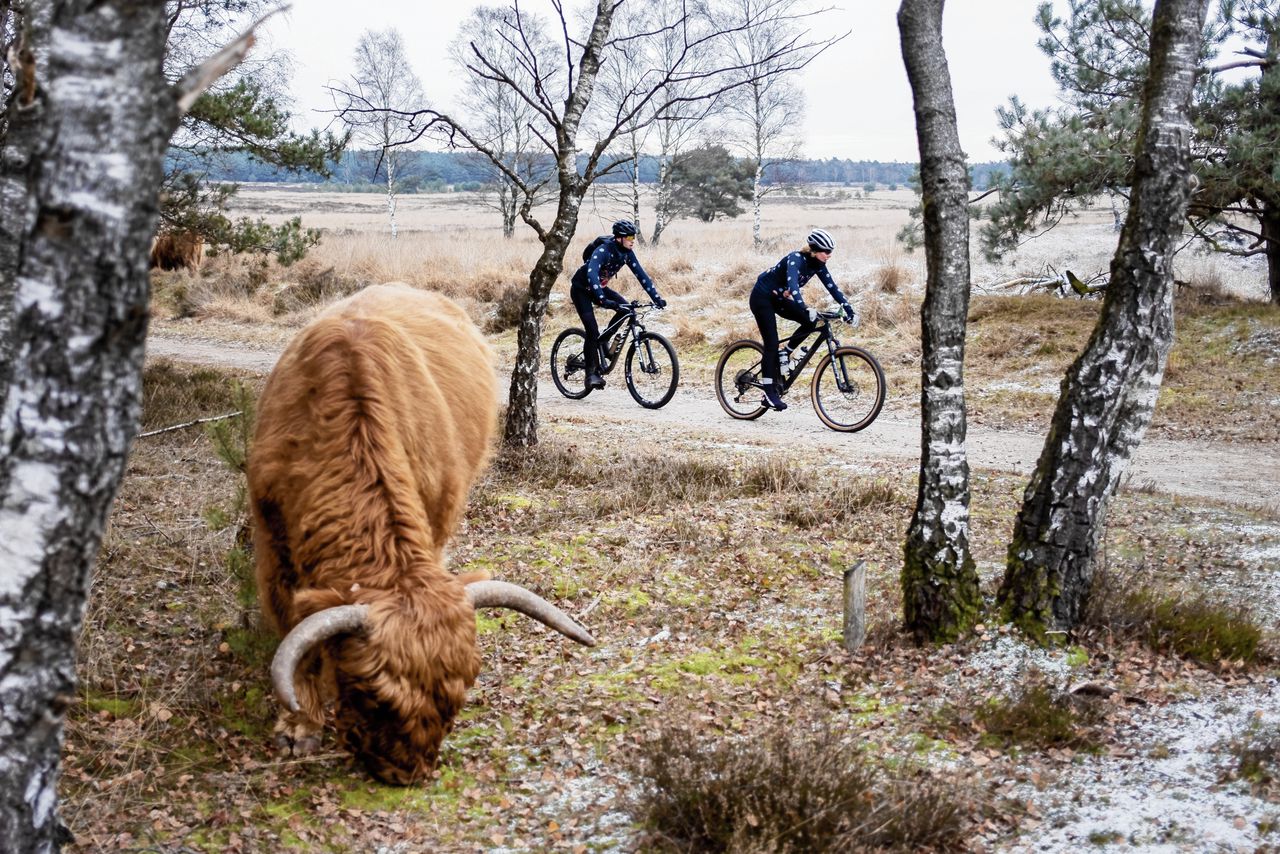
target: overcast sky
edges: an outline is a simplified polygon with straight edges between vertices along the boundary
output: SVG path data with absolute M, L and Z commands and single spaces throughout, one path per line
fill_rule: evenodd
M 901 57 L 896 21 L 897 0 L 846 0 L 845 8 L 829 11 L 818 19 L 828 33 L 851 33 L 795 77 L 807 98 L 803 156 L 915 162 L 918 158 L 910 91 Z M 293 0 L 292 10 L 267 22 L 264 34 L 273 47 L 291 52 L 297 66 L 292 82 L 297 109 L 311 127 L 325 124 L 327 116 L 314 112 L 332 107 L 324 86 L 351 74 L 353 50 L 361 30 L 396 28 L 401 32 L 429 100 L 451 107 L 459 76 L 448 60 L 448 46 L 466 15 L 477 3 L 470 0 L 312 0 Z M 944 43 L 953 81 L 961 140 L 971 162 L 1001 159 L 990 140 L 998 132 L 995 109 L 1015 93 L 1031 106 L 1049 106 L 1055 97 L 1047 59 L 1035 46 L 1039 33 L 1032 20 L 1039 0 L 950 0 L 944 14 Z M 522 8 L 551 15 L 550 0 L 522 0 Z

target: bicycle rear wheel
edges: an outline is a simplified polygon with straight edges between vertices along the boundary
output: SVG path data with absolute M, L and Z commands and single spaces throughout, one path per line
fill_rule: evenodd
M 857 432 L 872 423 L 881 410 L 885 399 L 886 387 L 883 371 L 874 357 L 860 348 L 843 345 L 832 354 L 824 356 L 815 371 L 811 387 L 811 398 L 815 412 L 828 428 L 842 432 Z
M 625 378 L 628 389 L 634 399 L 643 407 L 651 409 L 660 408 L 670 401 L 676 390 L 679 378 L 679 366 L 674 347 L 662 336 L 656 333 L 644 332 L 628 349 L 625 366 Z
M 742 420 L 752 420 L 760 417 L 768 409 L 763 403 L 763 390 L 760 383 L 763 354 L 763 347 L 757 342 L 745 339 L 734 342 L 727 346 L 717 365 L 715 376 L 717 398 L 726 412 L 733 417 Z
M 571 327 L 561 332 L 553 344 L 550 356 L 550 363 L 552 378 L 557 389 L 566 397 L 572 399 L 582 399 L 592 390 L 586 385 L 585 334 L 583 330 Z

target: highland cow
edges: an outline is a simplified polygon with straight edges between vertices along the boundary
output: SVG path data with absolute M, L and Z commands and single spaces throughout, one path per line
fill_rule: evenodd
M 158 235 L 153 239 L 150 254 L 150 267 L 165 270 L 176 270 L 180 269 L 197 270 L 203 261 L 205 247 L 203 239 L 200 235 L 187 231 L 178 231 Z
M 469 487 L 487 462 L 496 416 L 496 390 L 491 351 L 464 311 L 445 298 L 401 285 L 371 286 L 331 307 L 297 334 L 278 362 L 262 392 L 248 471 L 258 589 L 266 622 L 284 636 L 271 669 L 276 690 L 286 708 L 277 726 L 277 742 L 296 753 L 316 749 L 330 699 L 340 739 L 377 779 L 397 785 L 422 780 L 435 766 L 440 746 L 480 669 L 473 609 L 486 606 L 520 609 L 582 644 L 594 643 L 589 634 L 567 615 L 524 589 L 475 574 L 458 577 L 445 569 L 444 548 L 461 520 Z

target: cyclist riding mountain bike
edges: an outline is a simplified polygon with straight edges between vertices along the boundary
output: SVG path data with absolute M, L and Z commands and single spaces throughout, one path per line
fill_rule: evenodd
M 788 407 L 780 397 L 781 377 L 781 356 L 789 357 L 791 350 L 815 330 L 818 312 L 805 303 L 800 289 L 815 275 L 839 305 L 846 321 L 852 322 L 856 317 L 856 313 L 829 273 L 826 264 L 835 247 L 832 237 L 823 229 L 815 229 L 808 234 L 806 247 L 788 254 L 772 267 L 760 274 L 750 295 L 749 306 L 760 330 L 764 351 L 761 383 L 764 390 L 764 404 L 780 412 Z M 776 316 L 780 316 L 800 324 L 788 339 L 786 346 L 780 352 Z
M 592 304 L 615 310 L 614 319 L 627 309 L 628 302 L 622 295 L 608 286 L 608 282 L 625 266 L 629 267 L 655 305 L 660 309 L 666 307 L 666 302 L 658 293 L 652 281 L 642 268 L 632 248 L 637 234 L 637 227 L 629 220 L 619 220 L 612 225 L 612 240 L 602 240 L 584 264 L 576 271 L 571 280 L 570 297 L 582 321 L 585 334 L 586 383 L 588 388 L 603 388 L 605 383 L 599 372 L 599 329 Z

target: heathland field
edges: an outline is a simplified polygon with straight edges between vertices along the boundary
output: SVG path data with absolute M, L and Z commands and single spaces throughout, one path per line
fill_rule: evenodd
M 956 645 L 918 650 L 899 630 L 901 540 L 914 505 L 923 257 L 898 248 L 912 193 L 826 187 L 766 202 L 763 250 L 752 249 L 749 218 L 706 224 L 680 220 L 639 257 L 671 304 L 652 324 L 676 343 L 683 377 L 675 400 L 655 413 L 633 405 L 615 372 L 606 390 L 569 402 L 543 383 L 539 446 L 517 455 L 501 453 L 476 487 L 450 559 L 455 570 L 483 569 L 536 590 L 588 624 L 600 645 L 578 649 L 517 617 L 479 617 L 483 670 L 429 785 L 401 790 L 376 784 L 333 742 L 315 757 L 279 756 L 271 735 L 277 707 L 266 673 L 275 640 L 259 630 L 245 547 L 241 418 L 139 438 L 104 541 L 81 643 L 81 695 L 70 716 L 62 789 L 76 851 L 632 851 L 1073 850 L 1116 843 L 1130 850 L 1268 849 L 1280 824 L 1280 701 L 1275 693 L 1280 612 L 1280 310 L 1263 303 L 1263 267 L 1216 256 L 1178 259 L 1177 339 L 1153 424 L 1129 479 L 1110 505 L 1094 599 L 1082 632 L 1054 650 L 1033 649 L 992 618 Z M 395 280 L 446 293 L 462 304 L 510 365 L 520 297 L 539 247 L 527 228 L 504 241 L 497 213 L 465 194 L 401 197 L 396 241 L 387 234 L 384 197 L 251 187 L 238 197 L 238 214 L 295 217 L 325 233 L 307 259 L 289 268 L 237 258 L 208 258 L 198 272 L 156 273 L 144 432 L 236 411 L 252 400 L 280 348 L 322 305 L 368 284 Z M 1070 270 L 1083 279 L 1106 271 L 1115 241 L 1108 209 L 1065 223 L 997 264 L 975 256 L 966 377 L 973 456 L 972 542 L 985 592 L 995 597 L 1011 525 L 1066 367 L 1089 337 L 1100 303 L 1000 284 Z M 824 430 L 798 389 L 787 412 L 736 423 L 716 405 L 710 380 L 722 344 L 756 334 L 745 300 L 755 277 L 818 225 L 837 239 L 831 270 L 862 313 L 861 327 L 840 334 L 878 355 L 890 380 L 887 410 L 870 430 L 849 436 Z M 869 642 L 853 655 L 841 647 L 841 572 L 859 560 L 867 563 Z M 626 211 L 616 198 L 588 198 L 571 256 Z M 552 299 L 542 354 L 560 329 L 576 324 L 564 276 Z M 637 298 L 642 291 L 624 272 L 616 286 Z

